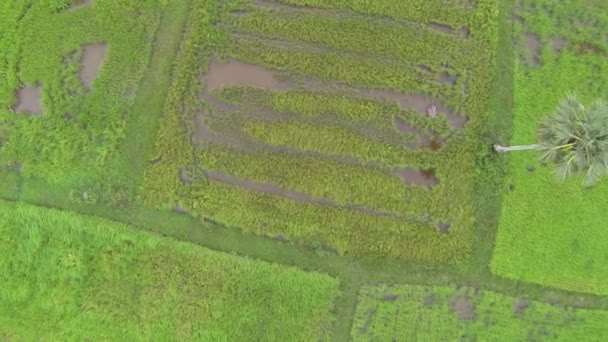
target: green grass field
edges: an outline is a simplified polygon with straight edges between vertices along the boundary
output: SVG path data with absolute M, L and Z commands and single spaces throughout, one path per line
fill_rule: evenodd
M 486 291 L 463 287 L 459 288 L 438 286 L 380 285 L 378 286 L 364 286 L 361 290 L 351 337 L 353 341 L 402 341 L 417 340 L 450 341 L 488 341 L 499 340 L 520 341 L 524 340 L 539 341 L 573 341 L 577 340 L 592 341 L 600 341 L 608 332 L 608 328 L 605 323 L 608 318 L 608 312 L 595 310 L 584 310 L 560 307 Z
M 339 293 L 337 280 L 328 276 L 229 255 L 135 231 L 126 225 L 102 219 L 80 216 L 73 213 L 0 201 L 0 246 L 3 252 L 0 262 L 0 338 L 11 340 L 211 340 L 216 341 L 255 340 L 278 341 L 282 340 L 305 341 L 328 338 L 333 319 L 329 311 L 335 298 Z
M 509 156 L 509 173 L 506 182 L 515 186 L 514 191 L 505 191 L 501 217 L 493 260 L 491 265 L 494 273 L 506 277 L 574 291 L 608 295 L 608 270 L 605 266 L 608 261 L 608 231 L 602 213 L 608 209 L 605 199 L 608 192 L 608 184 L 602 182 L 594 188 L 586 189 L 582 187 L 582 177 L 560 184 L 551 173 L 549 168 L 538 165 L 535 153 L 514 153 Z M 543 3 L 554 12 L 550 17 L 546 11 L 526 11 L 521 14 L 525 19 L 525 25 L 516 26 L 517 33 L 521 38 L 520 52 L 522 59 L 516 62 L 514 101 L 514 122 L 513 145 L 534 142 L 536 123 L 555 109 L 568 91 L 576 92 L 587 103 L 598 98 L 606 99 L 608 63 L 604 55 L 608 48 L 608 42 L 594 39 L 608 28 L 608 14 L 568 2 L 558 6 L 549 1 Z M 535 33 L 540 37 L 542 65 L 530 66 L 526 61 L 528 51 L 525 44 L 525 32 Z M 581 25 L 574 31 L 570 25 L 560 24 L 571 12 L 574 22 L 597 22 L 593 25 Z M 567 44 L 557 53 L 551 48 L 555 37 L 565 38 Z M 597 46 L 596 52 L 582 50 L 590 44 Z M 536 167 L 534 173 L 527 170 L 528 166 Z
M 384 0 L 380 1 L 342 0 L 7 0 L 0 2 L 0 124 L 0 340 L 109 340 L 136 339 L 233 341 L 396 340 L 603 340 L 608 309 L 608 232 L 603 221 L 605 181 L 586 191 L 578 178 L 559 185 L 548 167 L 537 164 L 535 152 L 495 154 L 491 144 L 534 144 L 537 121 L 554 110 L 567 91 L 575 91 L 586 102 L 607 96 L 608 8 L 597 0 Z

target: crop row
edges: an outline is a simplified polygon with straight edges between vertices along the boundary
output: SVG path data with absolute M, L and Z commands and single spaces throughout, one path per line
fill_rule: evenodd
M 448 65 L 458 70 L 465 68 L 475 62 L 474 58 L 478 55 L 479 45 L 477 41 L 455 36 L 447 35 L 428 29 L 422 24 L 415 25 L 387 24 L 367 19 L 354 18 L 342 19 L 326 15 L 316 14 L 303 14 L 284 11 L 259 10 L 243 15 L 231 23 L 231 28 L 237 32 L 244 32 L 268 38 L 302 42 L 316 44 L 346 52 L 383 57 L 387 57 L 411 64 L 432 67 L 439 71 L 442 65 Z

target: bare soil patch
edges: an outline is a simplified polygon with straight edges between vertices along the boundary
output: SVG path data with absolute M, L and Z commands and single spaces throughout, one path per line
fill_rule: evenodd
M 392 302 L 396 300 L 399 296 L 395 294 L 391 293 L 385 293 L 382 298 L 383 301 L 388 301 Z
M 181 182 L 185 184 L 191 184 L 193 181 L 192 177 L 188 174 L 188 171 L 186 167 L 181 167 L 179 170 L 179 177 Z
M 455 85 L 458 79 L 458 75 L 452 75 L 447 72 L 442 72 L 439 76 L 439 81 L 453 86 L 454 85 Z
M 217 181 L 241 187 L 256 192 L 280 196 L 296 201 L 313 203 L 317 203 L 325 205 L 331 205 L 333 201 L 321 198 L 316 200 L 307 194 L 295 191 L 283 189 L 273 184 L 261 183 L 229 176 L 220 172 L 214 172 L 208 171 L 207 174 L 208 178 Z
M 367 331 L 369 328 L 373 320 L 373 318 L 376 313 L 377 309 L 373 308 L 370 308 L 366 313 L 366 319 L 363 325 L 359 328 L 359 332 L 362 333 L 367 333 Z
M 537 66 L 541 64 L 540 54 L 540 50 L 541 44 L 539 36 L 535 34 L 527 34 L 526 37 L 527 59 L 528 64 L 532 66 Z
M 38 116 L 42 114 L 43 110 L 41 98 L 41 86 L 33 86 L 31 87 L 24 87 L 18 90 L 17 95 L 17 102 L 13 109 L 14 111 L 24 113 L 29 116 Z
M 557 53 L 561 51 L 568 43 L 568 42 L 565 38 L 559 37 L 557 37 L 552 39 L 552 43 L 551 44 L 553 52 Z
M 396 117 L 394 121 L 397 128 L 401 133 L 416 134 L 418 135 L 423 133 L 420 130 L 415 127 L 410 125 L 405 122 L 400 118 Z
M 475 317 L 475 304 L 466 295 L 462 294 L 458 294 L 451 298 L 450 302 L 450 306 L 453 311 L 458 315 L 459 319 L 464 320 L 473 320 Z
M 80 63 L 79 77 L 87 90 L 92 90 L 92 85 L 98 74 L 107 52 L 107 44 L 88 44 L 83 46 L 82 57 Z
M 426 307 L 430 308 L 434 306 L 439 300 L 439 299 L 436 295 L 432 294 L 426 294 L 423 299 L 423 303 Z
M 407 184 L 413 184 L 425 186 L 433 186 L 438 184 L 439 180 L 435 176 L 435 169 L 422 170 L 418 170 L 407 168 L 400 171 L 399 170 L 399 174 L 403 180 Z
M 18 173 L 21 173 L 23 169 L 23 163 L 18 161 L 14 165 L 14 171 Z
M 70 10 L 72 10 L 80 8 L 85 6 L 90 5 L 92 4 L 93 0 L 81 0 L 73 4 L 70 8 Z
M 514 302 L 513 309 L 514 313 L 518 315 L 520 315 L 524 313 L 528 308 L 530 305 L 530 303 L 526 300 L 519 298 Z
M 448 34 L 455 35 L 459 35 L 466 39 L 468 39 L 470 35 L 470 32 L 468 28 L 464 27 L 460 29 L 455 29 L 450 26 L 443 24 L 432 22 L 431 22 L 427 24 L 427 28 L 433 30 Z
M 437 226 L 438 230 L 441 234 L 445 234 L 449 233 L 450 227 L 451 229 L 451 224 L 449 223 L 440 222 Z

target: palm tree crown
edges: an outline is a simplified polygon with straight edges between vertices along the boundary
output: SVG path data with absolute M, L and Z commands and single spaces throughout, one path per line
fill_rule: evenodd
M 556 110 L 555 114 L 544 119 L 538 127 L 538 143 L 534 145 L 507 147 L 495 145 L 496 151 L 505 152 L 519 150 L 538 150 L 542 152 L 540 159 L 541 163 L 551 163 L 555 166 L 554 173 L 561 181 L 581 171 L 586 173 L 584 185 L 589 187 L 595 184 L 600 178 L 608 173 L 608 107 L 604 101 L 598 100 L 588 107 L 583 106 L 574 94 L 569 94 Z
M 542 152 L 540 162 L 555 164 L 555 175 L 562 181 L 570 176 L 579 172 L 586 172 L 584 185 L 588 187 L 593 185 L 604 175 L 608 173 L 608 107 L 602 100 L 598 100 L 588 107 L 583 106 L 576 96 L 569 94 L 557 109 L 555 114 L 546 118 L 540 125 L 538 129 L 539 148 Z

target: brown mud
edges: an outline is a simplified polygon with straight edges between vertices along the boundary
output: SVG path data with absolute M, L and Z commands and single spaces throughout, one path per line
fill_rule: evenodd
M 405 169 L 401 170 L 398 173 L 401 177 L 404 183 L 410 185 L 433 186 L 438 184 L 439 180 L 435 176 L 435 169 L 417 170 L 409 168 Z
M 43 108 L 41 98 L 41 86 L 34 86 L 32 87 L 24 87 L 19 89 L 17 93 L 17 102 L 13 109 L 16 113 L 17 112 L 23 113 L 29 116 L 38 116 L 43 114 Z
M 473 320 L 475 317 L 475 305 L 468 296 L 462 294 L 458 294 L 451 298 L 450 303 L 451 308 L 457 315 L 461 320 Z
M 92 86 L 101 68 L 107 52 L 107 44 L 88 44 L 83 46 L 82 57 L 80 63 L 79 78 L 87 90 L 92 90 Z
M 527 34 L 526 37 L 527 61 L 529 65 L 533 66 L 537 66 L 541 64 L 541 60 L 540 51 L 541 44 L 539 36 L 534 34 Z

